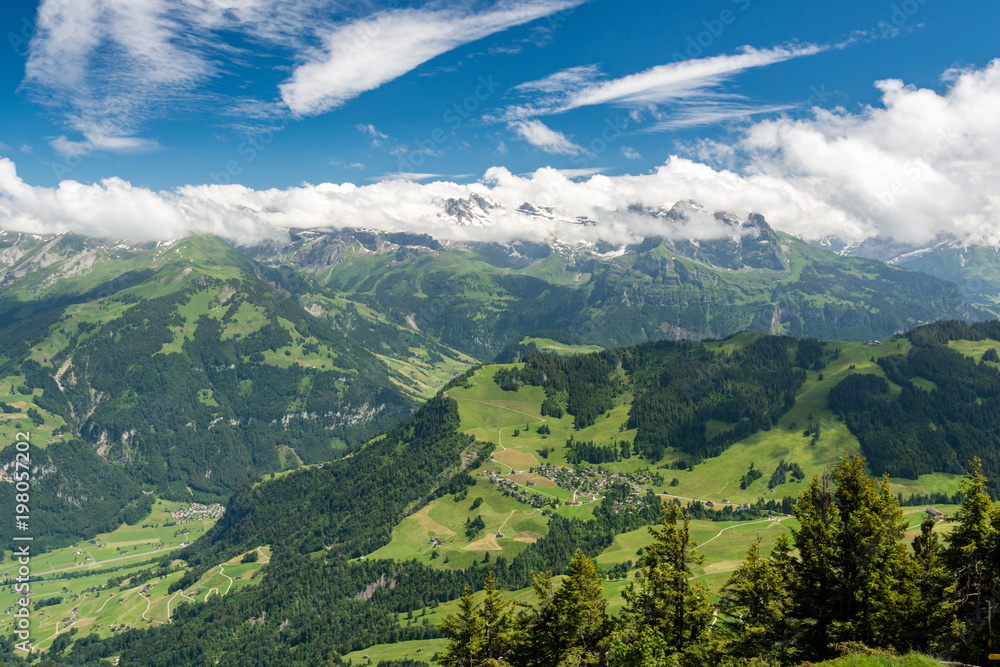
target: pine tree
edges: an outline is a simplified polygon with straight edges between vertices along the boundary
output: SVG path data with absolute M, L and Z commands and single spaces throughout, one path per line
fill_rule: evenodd
M 578 549 L 567 570 L 567 577 L 556 592 L 552 590 L 550 572 L 543 573 L 534 577 L 534 586 L 540 604 L 528 614 L 520 634 L 521 654 L 516 663 L 525 667 L 557 665 L 568 667 L 602 664 L 604 659 L 604 641 L 609 631 L 609 621 L 606 611 L 607 604 L 601 585 L 602 577 L 593 562 Z
M 953 640 L 956 629 L 956 605 L 949 589 L 954 580 L 943 564 L 939 535 L 934 532 L 935 521 L 928 517 L 921 523 L 921 534 L 915 537 L 912 543 L 914 553 L 912 574 L 918 597 L 918 602 L 911 611 L 908 631 L 909 645 L 919 647 L 921 652 L 941 653 Z
M 772 562 L 760 555 L 760 539 L 751 544 L 742 563 L 733 573 L 723 588 L 719 607 L 721 626 L 731 634 L 729 653 L 734 656 L 748 658 L 772 654 L 784 638 L 784 597 L 782 576 Z
M 893 647 L 900 644 L 905 632 L 906 613 L 916 601 L 916 590 L 910 576 L 912 563 L 902 542 L 906 525 L 897 501 L 885 480 L 878 482 L 865 473 L 863 456 L 845 457 L 829 476 L 816 477 L 793 510 L 801 525 L 791 532 L 800 556 L 792 562 L 795 579 L 793 599 L 795 616 L 804 621 L 805 641 L 815 655 L 824 655 L 834 642 L 859 642 L 872 647 Z
M 839 511 L 836 551 L 842 609 L 835 625 L 836 635 L 844 641 L 858 641 L 873 647 L 892 647 L 897 645 L 904 631 L 905 612 L 913 608 L 915 590 L 909 577 L 912 564 L 903 540 L 907 526 L 897 500 L 891 492 L 887 479 L 877 482 L 865 473 L 863 456 L 856 455 L 835 467 L 836 501 Z
M 982 472 L 982 461 L 977 457 L 970 465 L 970 471 L 959 486 L 964 499 L 957 515 L 957 524 L 945 538 L 946 546 L 942 554 L 943 560 L 954 578 L 953 592 L 957 608 L 959 627 L 964 645 L 960 653 L 966 660 L 980 660 L 1000 644 L 997 636 L 991 636 L 992 616 L 1000 605 L 1000 592 L 998 584 L 998 567 L 996 560 L 1000 511 L 991 501 L 986 491 L 986 479 Z
M 696 542 L 690 537 L 690 519 L 685 515 L 679 523 L 680 509 L 673 503 L 664 507 L 660 528 L 648 527 L 654 541 L 646 548 L 641 569 L 634 582 L 623 590 L 625 608 L 619 620 L 614 639 L 614 654 L 620 656 L 623 665 L 640 653 L 650 651 L 654 654 L 665 649 L 678 653 L 690 649 L 707 636 L 713 617 L 713 611 L 708 602 L 708 590 L 700 583 L 692 583 L 692 567 L 702 564 L 704 557 L 695 552 Z
M 514 648 L 514 628 L 511 603 L 505 601 L 491 571 L 487 576 L 484 585 L 485 597 L 482 603 L 477 605 L 468 586 L 459 602 L 458 614 L 449 614 L 442 622 L 438 629 L 450 640 L 447 648 L 439 657 L 439 663 L 448 667 L 495 667 L 507 664 L 505 661 Z
M 832 479 L 828 472 L 814 477 L 807 489 L 799 496 L 793 512 L 801 527 L 793 532 L 794 545 L 798 550 L 798 556 L 790 560 L 790 574 L 794 581 L 792 609 L 794 619 L 810 619 L 809 623 L 799 623 L 807 645 L 824 649 L 831 642 L 828 633 L 832 618 L 831 599 L 827 596 L 835 584 L 835 575 L 833 570 L 834 548 L 833 526 L 838 513 L 830 486 Z

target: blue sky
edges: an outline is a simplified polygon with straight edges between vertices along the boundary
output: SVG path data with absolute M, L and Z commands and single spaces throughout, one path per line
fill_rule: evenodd
M 818 188 L 825 166 L 796 164 L 795 132 L 807 126 L 829 146 L 838 146 L 838 134 L 871 145 L 904 172 L 909 156 L 878 138 L 871 110 L 892 112 L 881 80 L 901 81 L 898 115 L 932 95 L 954 107 L 960 73 L 983 78 L 968 105 L 984 105 L 993 93 L 989 67 L 997 54 L 1000 7 L 996 2 L 943 3 L 939 0 L 803 2 L 743 0 L 685 2 L 544 0 L 525 2 L 340 3 L 323 0 L 283 3 L 267 0 L 49 0 L 43 3 L 15 0 L 0 7 L 7 38 L 1 49 L 0 156 L 17 175 L 0 188 L 0 215 L 7 226 L 56 224 L 38 202 L 61 184 L 98 185 L 107 198 L 107 180 L 159 196 L 187 196 L 184 186 L 237 185 L 259 192 L 321 183 L 369 185 L 388 179 L 415 183 L 498 184 L 488 171 L 498 166 L 516 177 L 550 166 L 578 184 L 598 173 L 612 178 L 653 174 L 678 155 L 672 174 L 731 170 L 742 178 L 780 178 L 816 201 L 799 207 L 797 215 L 829 206 L 817 235 L 844 226 L 844 235 L 896 234 L 910 211 L 892 183 L 841 202 L 836 187 Z M 960 191 L 983 174 L 957 173 L 951 147 L 944 165 L 939 154 L 926 162 L 962 194 L 989 198 L 987 193 Z M 773 215 L 787 226 L 792 213 L 779 201 Z M 970 139 L 992 127 L 961 127 L 959 134 Z M 748 209 L 770 200 L 758 192 L 745 198 Z M 865 150 L 841 151 L 833 161 L 848 161 Z M 832 178 L 847 178 L 850 166 Z

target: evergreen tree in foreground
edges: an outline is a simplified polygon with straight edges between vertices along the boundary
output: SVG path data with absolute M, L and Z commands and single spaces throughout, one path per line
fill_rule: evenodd
M 961 649 L 958 655 L 967 660 L 983 660 L 987 654 L 996 652 L 1000 647 L 1000 622 L 994 622 L 992 617 L 1000 606 L 1000 543 L 1000 509 L 990 499 L 986 491 L 987 481 L 982 472 L 982 461 L 977 457 L 971 464 L 967 479 L 961 483 L 960 491 L 965 498 L 957 514 L 957 525 L 945 538 L 946 546 L 942 554 L 944 564 L 950 571 L 953 582 L 951 591 L 957 610 L 956 628 L 961 638 Z M 996 627 L 991 634 L 991 625 Z
M 625 608 L 612 638 L 613 665 L 667 665 L 670 654 L 685 652 L 705 638 L 713 621 L 713 610 L 708 601 L 708 590 L 702 583 L 691 583 L 692 567 L 702 564 L 704 557 L 695 552 L 696 544 L 690 534 L 690 518 L 685 515 L 681 520 L 679 507 L 669 503 L 664 509 L 660 528 L 648 527 L 654 541 L 646 548 L 642 566 L 634 582 L 624 589 Z
M 572 667 L 604 664 L 604 643 L 610 629 L 606 610 L 607 604 L 601 585 L 602 577 L 593 562 L 578 550 L 567 569 L 567 576 L 558 589 L 553 593 L 550 571 L 534 576 L 534 587 L 540 604 L 531 610 L 521 625 L 521 650 L 513 663 L 527 667 L 542 667 L 551 666 Z
M 785 637 L 784 624 L 786 599 L 782 575 L 776 563 L 760 556 L 760 539 L 753 541 L 747 552 L 745 560 L 734 572 L 722 589 L 719 607 L 721 626 L 732 638 L 728 653 L 733 656 L 747 658 L 775 655 Z
M 906 527 L 900 508 L 885 479 L 880 482 L 868 477 L 864 470 L 864 458 L 858 455 L 849 458 L 845 455 L 840 464 L 834 467 L 830 476 L 816 477 L 800 498 L 794 512 L 801 528 L 792 529 L 793 541 L 800 554 L 792 562 L 796 579 L 793 591 L 794 612 L 803 622 L 803 638 L 809 655 L 829 655 L 831 645 L 856 642 L 875 647 L 901 647 L 906 621 L 905 614 L 917 601 L 911 574 L 912 562 L 902 541 Z
M 503 600 L 503 593 L 498 587 L 492 572 L 487 575 L 484 586 L 485 598 L 481 604 L 476 604 L 468 586 L 460 601 L 458 614 L 448 614 L 440 626 L 440 631 L 451 640 L 445 652 L 440 655 L 438 661 L 446 667 L 497 667 L 502 666 L 514 647 L 512 604 Z

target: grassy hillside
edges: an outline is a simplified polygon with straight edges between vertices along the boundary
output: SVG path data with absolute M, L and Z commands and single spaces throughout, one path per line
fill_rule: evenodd
M 125 284 L 99 299 L 78 293 L 67 306 L 61 298 L 32 302 L 35 312 L 4 327 L 0 361 L 0 437 L 11 443 L 15 432 L 29 431 L 36 457 L 47 466 L 35 479 L 38 523 L 45 544 L 64 544 L 113 527 L 125 505 L 140 498 L 142 489 L 174 500 L 221 501 L 257 473 L 334 458 L 404 418 L 426 388 L 399 388 L 405 374 L 394 375 L 387 364 L 357 341 L 343 336 L 296 304 L 279 284 L 268 282 L 262 269 L 216 237 L 190 237 L 172 244 L 121 251 L 126 257 L 151 256 L 150 269 L 137 284 Z M 436 366 L 427 365 L 427 372 L 441 374 L 461 370 L 467 362 L 451 359 Z M 96 249 L 92 265 L 113 273 L 124 266 L 115 256 L 102 265 Z M 18 297 L 30 275 L 10 282 L 0 293 Z
M 457 494 L 441 496 L 395 526 L 391 543 L 369 555 L 373 558 L 414 559 L 435 567 L 464 568 L 487 557 L 513 557 L 548 532 L 545 512 L 573 518 L 591 517 L 596 503 L 581 493 L 582 505 L 571 505 L 575 489 L 559 487 L 555 481 L 534 471 L 540 466 L 580 467 L 568 461 L 567 439 L 605 443 L 634 441 L 638 430 L 627 428 L 633 395 L 627 391 L 592 425 L 575 430 L 573 415 L 543 416 L 539 410 L 546 393 L 541 387 L 526 385 L 512 392 L 501 389 L 494 380 L 500 370 L 523 368 L 521 364 L 485 366 L 469 378 L 467 385 L 449 389 L 446 394 L 457 401 L 462 431 L 497 445 L 490 460 L 473 473 L 478 484 Z M 870 360 L 908 352 L 912 342 L 901 336 L 882 346 L 845 342 L 827 344 L 828 359 L 822 371 L 810 370 L 796 394 L 794 406 L 780 416 L 776 425 L 733 444 L 721 454 L 684 469 L 671 468 L 668 460 L 680 452 L 667 451 L 663 461 L 654 463 L 636 456 L 599 465 L 610 474 L 631 475 L 640 492 L 652 491 L 664 499 L 676 498 L 685 503 L 714 501 L 721 508 L 725 499 L 732 506 L 798 495 L 813 476 L 837 462 L 843 454 L 860 452 L 858 440 L 827 405 L 827 393 L 849 375 L 865 373 L 884 374 L 879 364 Z M 959 475 L 930 472 L 915 479 L 891 478 L 892 489 L 907 498 L 912 494 L 955 493 Z M 632 559 L 646 537 L 641 529 L 631 538 L 619 534 L 613 547 L 596 559 L 602 568 Z M 748 538 L 740 536 L 741 530 L 718 538 L 717 546 L 733 541 L 731 553 L 718 559 L 727 563 L 705 574 L 725 571 L 741 559 Z M 770 477 L 782 461 L 798 463 L 805 475 L 770 488 Z M 704 344 L 710 350 L 731 352 L 759 337 L 750 335 Z M 560 505 L 536 508 L 516 498 L 520 490 Z M 698 535 L 713 537 L 719 528 L 737 524 L 703 521 Z M 481 515 L 486 528 L 469 537 L 465 532 L 465 521 Z M 764 475 L 741 489 L 741 480 L 752 465 Z M 820 425 L 820 437 L 815 441 L 802 433 L 811 424 Z M 488 483 L 492 475 L 518 491 L 505 494 L 498 484 Z M 757 533 L 773 522 L 762 523 L 746 522 Z M 660 481 L 641 479 L 641 475 L 660 476 Z M 537 433 L 541 424 L 548 426 L 549 434 Z M 440 545 L 432 546 L 431 538 L 440 538 Z
M 942 330 L 931 328 L 877 345 L 805 341 L 752 333 L 706 343 L 665 342 L 575 356 L 536 355 L 514 364 L 491 364 L 465 374 L 397 428 L 344 459 L 267 477 L 233 495 L 224 518 L 192 546 L 177 552 L 187 570 L 166 575 L 149 606 L 201 587 L 201 603 L 139 638 L 117 636 L 92 648 L 80 647 L 81 656 L 107 651 L 160 656 L 160 649 L 196 635 L 208 640 L 191 654 L 191 659 L 236 658 L 271 642 L 313 654 L 334 650 L 354 658 L 429 660 L 441 646 L 432 629 L 455 605 L 464 584 L 479 589 L 486 570 L 495 570 L 512 600 L 531 600 L 530 571 L 561 570 L 577 546 L 594 559 L 604 578 L 603 588 L 613 613 L 622 607 L 621 589 L 632 580 L 649 537 L 646 527 L 664 502 L 679 501 L 693 512 L 692 533 L 706 559 L 693 573 L 715 593 L 741 562 L 749 542 L 759 539 L 765 553 L 796 521 L 789 515 L 790 500 L 805 487 L 803 482 L 863 445 L 829 405 L 829 393 L 854 377 L 876 376 L 888 383 L 887 401 L 911 391 L 891 360 L 919 355 Z M 278 545 L 260 586 L 233 591 L 221 598 L 211 592 L 243 555 L 263 544 Z M 913 479 L 893 479 L 893 489 L 903 495 L 954 492 L 958 476 L 940 472 Z M 994 339 L 982 325 L 940 347 L 987 354 Z M 269 621 L 236 644 L 223 628 L 266 610 Z M 322 606 L 349 615 L 366 614 L 365 633 L 344 629 L 330 616 L 313 613 Z M 920 497 L 905 513 L 913 538 L 928 501 Z M 662 432 L 666 414 L 686 428 Z M 295 641 L 273 617 L 291 620 Z M 648 410 L 663 411 L 659 420 L 639 419 Z M 953 513 L 954 505 L 931 500 L 941 511 Z M 664 433 L 673 440 L 659 448 Z

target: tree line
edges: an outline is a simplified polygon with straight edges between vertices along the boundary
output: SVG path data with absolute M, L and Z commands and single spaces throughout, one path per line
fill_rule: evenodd
M 630 667 L 707 667 L 711 665 L 790 665 L 856 651 L 921 652 L 978 664 L 1000 638 L 1000 628 L 992 629 L 991 613 L 1000 603 L 1000 562 L 996 557 L 1000 536 L 1000 506 L 990 500 L 980 460 L 975 459 L 961 489 L 964 498 L 953 528 L 941 538 L 928 517 L 909 546 L 905 537 L 908 525 L 887 481 L 868 477 L 862 456 L 844 456 L 839 465 L 813 479 L 791 508 L 800 525 L 781 535 L 768 555 L 762 553 L 759 539 L 751 544 L 742 563 L 723 586 L 716 602 L 692 573 L 704 560 L 690 534 L 691 517 L 671 503 L 663 508 L 659 525 L 649 527 L 651 543 L 644 549 L 639 573 L 623 590 L 624 607 L 618 615 L 609 615 L 598 568 L 583 551 L 576 552 L 559 587 L 553 585 L 550 571 L 534 576 L 535 602 L 517 604 L 505 600 L 498 580 L 490 574 L 484 581 L 485 598 L 477 604 L 467 588 L 456 612 L 446 617 L 439 629 L 450 641 L 437 661 L 444 666 L 479 665 L 526 667 L 561 665 L 600 665 Z

